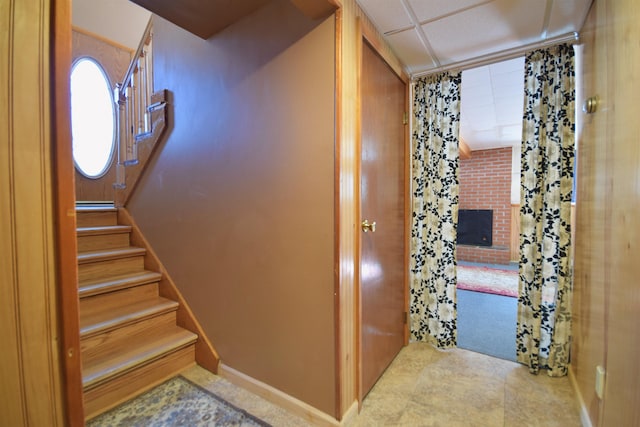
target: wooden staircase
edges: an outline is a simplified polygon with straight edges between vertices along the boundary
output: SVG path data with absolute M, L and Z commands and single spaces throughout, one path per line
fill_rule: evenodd
M 195 345 L 199 336 L 178 326 L 176 320 L 177 302 L 159 296 L 159 284 L 163 274 L 145 269 L 145 249 L 130 245 L 131 226 L 118 225 L 117 208 L 106 206 L 77 206 L 78 267 L 80 307 L 80 329 L 85 417 L 89 419 L 136 395 L 141 393 L 195 364 Z

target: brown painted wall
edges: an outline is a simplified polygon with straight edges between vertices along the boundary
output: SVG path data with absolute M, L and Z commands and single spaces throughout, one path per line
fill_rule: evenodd
M 169 271 L 219 353 L 223 363 L 333 415 L 335 410 L 334 218 L 334 17 L 323 22 L 309 21 L 286 0 L 276 0 L 206 41 L 190 34 L 161 19 L 154 19 L 154 55 L 155 89 L 167 88 L 171 93 L 168 137 L 127 206 Z
M 640 193 L 638 184 L 640 173 L 640 123 L 638 115 L 637 95 L 640 91 L 640 46 L 637 42 L 640 37 L 640 11 L 635 0 L 596 0 L 581 36 L 585 52 L 583 79 L 585 98 L 598 95 L 600 100 L 598 111 L 590 116 L 580 112 L 583 120 L 582 136 L 578 142 L 578 166 L 576 226 L 572 370 L 593 426 L 640 426 L 640 337 L 637 318 L 640 307 L 640 264 L 638 260 Z M 595 368 L 599 364 L 607 370 L 604 400 L 599 400 L 594 391 Z

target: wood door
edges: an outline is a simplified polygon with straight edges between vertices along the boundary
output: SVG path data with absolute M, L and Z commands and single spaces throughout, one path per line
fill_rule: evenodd
M 405 172 L 406 168 L 405 149 L 405 128 L 403 120 L 406 104 L 406 85 L 368 43 L 364 42 L 362 51 L 361 104 L 361 219 L 376 223 L 375 230 L 361 231 L 360 287 L 361 333 L 361 399 L 365 396 L 404 345 L 405 319 L 405 253 L 407 242 L 405 222 Z

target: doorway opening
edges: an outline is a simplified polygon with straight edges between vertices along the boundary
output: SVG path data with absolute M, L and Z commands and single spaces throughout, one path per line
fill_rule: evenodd
M 460 186 L 457 257 L 458 265 L 458 347 L 509 360 L 516 360 L 515 344 L 516 336 L 518 280 L 520 153 L 524 91 L 524 57 L 462 71 L 461 117 L 460 138 L 469 148 L 469 155 L 461 157 L 459 174 Z

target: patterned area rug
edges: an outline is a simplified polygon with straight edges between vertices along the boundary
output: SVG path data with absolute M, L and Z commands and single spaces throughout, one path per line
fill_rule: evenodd
M 125 427 L 172 426 L 270 426 L 247 412 L 232 405 L 209 391 L 204 389 L 181 376 L 177 376 L 141 395 L 87 422 L 88 427 L 119 426 Z
M 518 270 L 497 269 L 485 267 L 468 266 L 458 265 L 457 267 L 458 283 L 457 287 L 460 289 L 493 294 L 511 297 L 518 297 Z

